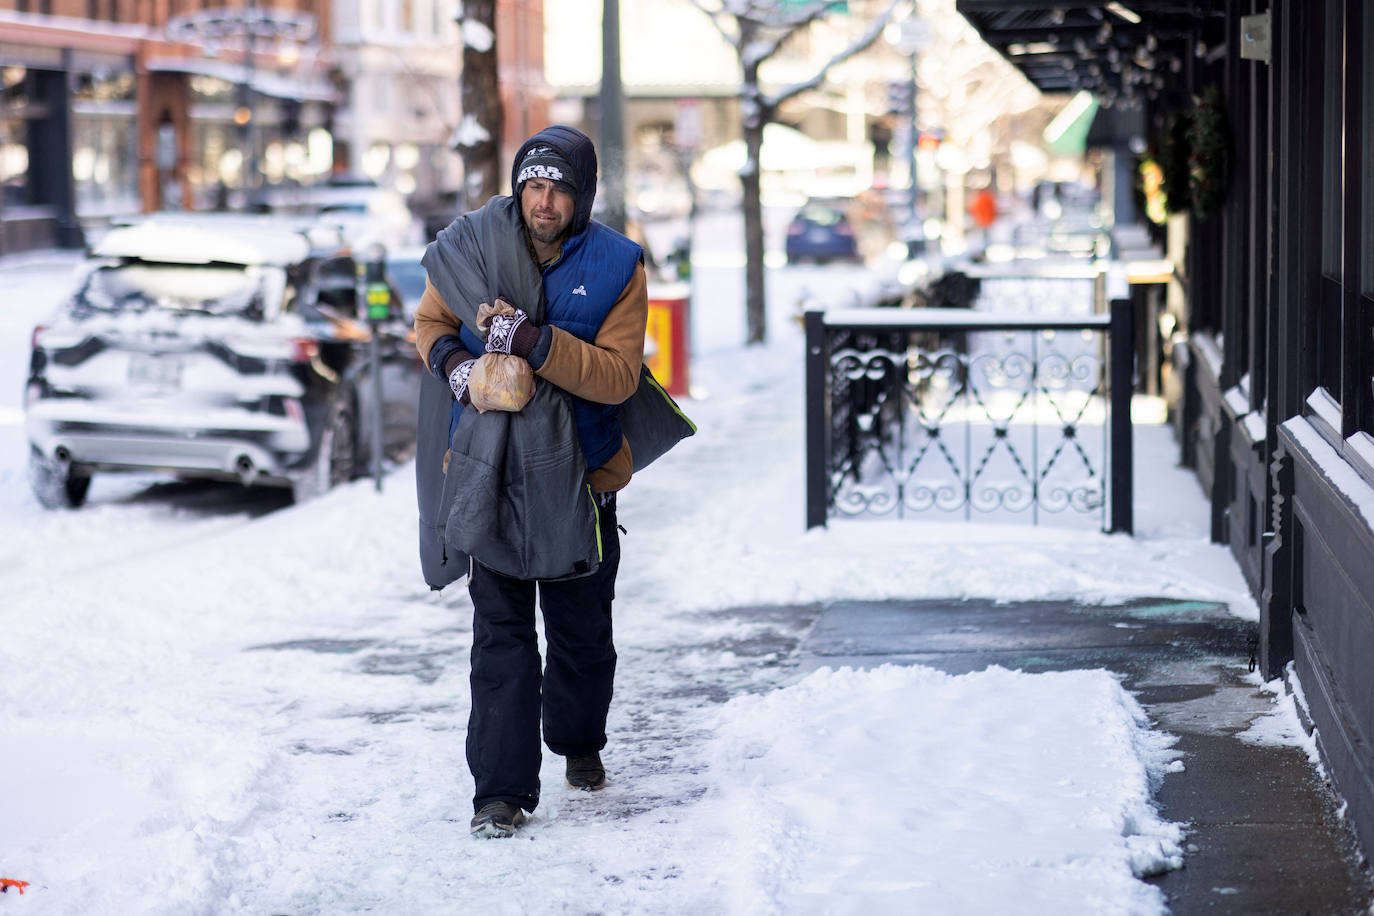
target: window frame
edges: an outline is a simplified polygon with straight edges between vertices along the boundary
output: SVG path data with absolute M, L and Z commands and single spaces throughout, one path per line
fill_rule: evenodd
M 1322 165 L 1320 215 L 1322 249 L 1316 301 L 1311 305 L 1316 358 L 1310 381 L 1339 411 L 1339 427 L 1332 430 L 1342 441 L 1374 433 L 1374 180 L 1368 173 L 1374 162 L 1374 114 L 1365 102 L 1374 95 L 1374 0 L 1346 3 L 1336 0 L 1326 0 L 1320 20 L 1323 38 L 1322 64 L 1312 76 L 1321 80 L 1324 98 L 1337 98 L 1324 107 L 1319 151 Z

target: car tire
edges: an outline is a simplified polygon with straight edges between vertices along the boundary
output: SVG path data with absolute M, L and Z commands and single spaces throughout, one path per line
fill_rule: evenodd
M 355 413 L 351 401 L 345 397 L 336 401 L 329 411 L 328 419 L 322 432 L 315 458 L 302 475 L 292 482 L 293 499 L 299 503 L 324 494 L 335 486 L 355 479 L 358 469 Z
M 75 473 L 70 466 L 44 456 L 35 449 L 31 449 L 28 473 L 31 488 L 38 502 L 46 509 L 79 508 L 85 501 L 91 481 L 91 474 Z

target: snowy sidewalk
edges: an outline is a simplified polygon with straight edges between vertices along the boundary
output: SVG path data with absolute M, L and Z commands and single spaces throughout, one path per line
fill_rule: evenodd
M 1205 693 L 1195 671 L 1164 668 L 1153 678 L 1108 673 L 1109 657 L 1084 657 L 1085 670 L 1051 671 L 1047 645 L 1015 645 L 995 659 L 978 640 L 1029 636 L 1009 609 L 1117 607 L 1142 598 L 1195 603 L 1192 622 L 1225 634 L 1253 626 L 1258 612 L 1227 550 L 1207 542 L 1208 512 L 1192 476 L 1175 468 L 1167 428 L 1137 429 L 1137 536 L 998 525 L 858 521 L 803 531 L 801 331 L 778 309 L 766 349 L 703 344 L 692 370 L 709 396 L 683 405 L 702 431 L 634 480 L 621 502 L 623 562 L 615 610 L 620 664 L 606 753 L 611 784 L 599 794 L 570 794 L 561 787 L 562 759 L 545 757 L 543 802 L 514 841 L 475 841 L 466 836 L 472 788 L 463 757 L 471 606 L 462 587 L 430 594 L 419 578 L 411 467 L 396 470 L 379 496 L 367 480 L 265 517 L 205 516 L 106 488 L 82 512 L 46 514 L 12 491 L 1 502 L 0 785 L 0 875 L 30 881 L 27 893 L 0 896 L 0 914 L 469 912 L 517 914 L 1163 913 L 1176 884 L 1189 902 L 1226 907 L 1231 893 L 1188 884 L 1219 846 L 1207 839 L 1205 742 L 1261 722 L 1235 764 L 1262 774 L 1247 753 L 1286 755 L 1294 779 L 1311 778 L 1290 699 L 1261 694 L 1234 650 L 1198 644 L 1225 688 Z M 896 666 L 870 668 L 874 653 L 819 651 L 822 636 L 860 640 L 863 628 L 836 615 L 896 603 L 970 615 L 932 630 L 933 617 L 897 619 L 875 644 Z M 1140 614 L 1098 619 L 1082 613 L 1072 638 L 1108 634 L 1123 652 Z M 12 448 L 0 477 L 19 486 L 23 452 Z M 738 310 L 738 303 L 701 294 L 699 310 Z M 961 639 L 979 664 L 948 665 Z

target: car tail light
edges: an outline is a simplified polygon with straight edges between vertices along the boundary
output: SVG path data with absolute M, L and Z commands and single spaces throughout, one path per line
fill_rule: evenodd
M 310 363 L 318 356 L 319 350 L 318 341 L 311 338 L 293 338 L 291 342 L 292 346 L 292 361 L 302 363 Z
M 46 330 L 46 326 L 42 325 L 36 325 L 33 329 L 31 336 L 31 349 L 38 349 L 38 341 L 43 332 Z
M 848 223 L 840 222 L 835 227 L 836 234 L 843 236 L 853 236 L 853 229 Z
M 803 234 L 805 228 L 803 224 L 799 223 L 791 223 L 788 228 L 788 235 L 791 236 Z

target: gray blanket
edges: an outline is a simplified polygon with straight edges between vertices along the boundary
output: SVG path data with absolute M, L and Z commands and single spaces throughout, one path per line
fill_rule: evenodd
M 450 401 L 445 380 L 427 378 L 422 393 L 417 448 L 417 498 L 419 503 L 422 570 L 430 587 L 441 588 L 467 573 L 467 556 L 505 575 L 528 579 L 551 579 L 590 573 L 600 561 L 595 502 L 586 480 L 586 467 L 576 434 L 570 395 L 552 384 L 537 380 L 534 398 L 519 412 L 463 410 L 450 440 Z M 518 212 L 511 197 L 495 197 L 482 209 L 460 216 L 429 245 L 422 260 L 431 282 L 457 317 L 469 328 L 475 328 L 477 307 L 502 295 L 525 310 L 535 324 L 543 324 L 544 306 L 541 275 L 523 245 Z M 443 468 L 443 452 L 451 452 L 446 473 Z

